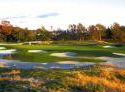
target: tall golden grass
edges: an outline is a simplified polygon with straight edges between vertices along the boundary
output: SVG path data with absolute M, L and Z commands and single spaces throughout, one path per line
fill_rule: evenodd
M 116 90 L 120 90 L 120 92 L 125 92 L 125 82 L 116 77 L 115 75 L 118 74 L 121 76 L 123 76 L 125 79 L 125 70 L 123 69 L 117 69 L 112 67 L 104 68 L 105 67 L 101 68 L 100 66 L 99 70 L 101 70 L 100 74 L 98 75 L 91 75 L 93 76 L 87 75 L 87 74 L 83 72 L 79 72 L 79 71 L 77 72 L 75 77 L 67 77 L 67 82 L 68 80 L 70 84 L 74 83 L 81 86 L 85 88 L 87 88 L 91 87 L 90 85 L 96 86 L 99 85 L 103 88 L 103 92 L 112 92 L 114 89 L 114 91 Z
M 66 74 L 63 78 L 65 86 L 64 88 L 62 87 L 58 88 L 46 88 L 46 81 L 56 80 L 56 78 L 59 78 L 59 74 L 61 74 L 63 73 L 58 71 L 58 75 L 54 75 L 54 73 L 50 74 L 48 74 L 48 76 L 42 80 L 41 79 L 43 75 L 39 75 L 40 79 L 36 79 L 31 76 L 30 78 L 23 78 L 20 76 L 21 72 L 20 70 L 13 70 L 10 72 L 5 72 L 1 74 L 14 75 L 12 76 L 0 77 L 0 81 L 3 80 L 9 80 L 13 81 L 14 80 L 25 81 L 29 81 L 30 87 L 33 88 L 45 88 L 45 90 L 47 90 L 51 92 L 70 92 L 69 90 L 71 86 L 75 86 L 83 88 L 83 90 L 87 91 L 88 92 L 106 92 L 125 92 L 125 80 L 124 82 L 125 77 L 125 69 L 123 69 L 115 67 L 110 66 L 106 66 L 100 65 L 102 66 L 95 66 L 91 68 L 85 68 L 73 70 L 72 69 L 70 73 L 68 70 L 68 74 L 66 73 L 67 71 L 63 72 Z M 57 86 L 61 84 L 62 83 L 60 81 L 58 85 Z M 116 75 L 120 76 L 120 78 L 116 76 Z M 39 71 L 38 71 L 39 73 L 41 72 Z M 122 79 L 123 77 L 124 79 Z M 82 92 L 81 90 L 80 92 Z M 92 73 L 93 72 L 95 73 Z

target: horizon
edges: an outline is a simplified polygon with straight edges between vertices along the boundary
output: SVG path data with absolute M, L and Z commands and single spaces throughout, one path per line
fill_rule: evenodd
M 93 24 L 94 25 L 99 23 L 104 25 L 107 27 L 111 26 L 112 24 L 116 22 L 120 24 L 121 25 L 125 25 L 124 20 L 125 22 L 125 13 L 123 12 L 125 8 L 125 1 L 123 0 L 93 0 L 86 0 L 88 1 L 82 0 L 76 0 L 78 1 L 72 0 L 51 0 L 53 1 L 45 0 L 47 1 L 39 0 L 24 0 L 20 1 L 18 0 L 14 0 L 8 1 L 10 0 L 3 0 L 5 1 L 0 1 L 0 9 L 1 13 L 0 17 L 0 21 L 4 20 L 8 20 L 14 26 L 18 26 L 23 28 L 34 29 L 41 28 L 39 27 L 44 26 L 48 29 L 50 29 L 52 25 L 54 30 L 55 29 L 59 28 L 64 29 L 68 28 L 68 25 L 71 24 L 76 24 L 81 23 L 85 25 L 86 27 Z

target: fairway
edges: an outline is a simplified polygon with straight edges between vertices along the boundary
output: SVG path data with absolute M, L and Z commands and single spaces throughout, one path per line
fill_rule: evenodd
M 65 57 L 66 58 L 62 57 L 51 56 L 52 53 L 57 53 L 68 52 L 72 52 L 77 53 L 77 56 L 90 57 L 100 57 L 104 56 L 109 57 L 121 57 L 123 56 L 113 54 L 114 52 L 117 53 L 115 52 L 121 53 L 125 53 L 125 46 L 122 46 L 114 48 L 103 48 L 103 45 L 91 46 L 92 45 L 84 46 L 61 46 L 45 45 L 41 45 L 35 46 L 37 45 L 32 46 L 26 45 L 17 45 L 11 46 L 13 45 L 9 46 L 10 45 L 6 46 L 3 46 L 9 49 L 17 49 L 17 53 L 13 55 L 13 59 L 16 60 L 21 60 L 23 62 L 54 62 L 67 61 L 71 61 L 88 62 L 93 62 L 97 63 L 104 62 L 104 60 L 95 59 L 89 58 L 81 58 Z M 44 50 L 48 52 L 29 53 L 28 50 Z

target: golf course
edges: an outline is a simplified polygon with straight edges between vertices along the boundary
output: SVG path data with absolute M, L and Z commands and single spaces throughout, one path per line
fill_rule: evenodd
M 0 82 L 1 87 L 0 90 L 2 91 L 6 90 L 12 92 L 13 90 L 19 92 L 25 92 L 29 90 L 32 92 L 72 92 L 97 91 L 101 92 L 102 90 L 109 91 L 113 90 L 116 91 L 120 90 L 121 92 L 124 91 L 124 84 L 120 84 L 125 82 L 125 80 L 124 76 L 125 60 L 125 45 L 121 44 L 108 43 L 106 44 L 98 44 L 94 45 L 92 44 L 88 44 L 84 43 L 86 44 L 74 45 L 71 44 L 67 45 L 58 44 L 44 45 L 27 45 L 11 44 L 1 45 L 0 48 L 0 53 L 1 57 L 0 62 L 1 66 L 0 71 L 1 69 L 1 78 L 0 76 L 1 84 Z M 92 82 L 94 86 L 90 86 L 90 82 Z M 2 87 L 3 85 L 8 88 L 5 89 Z M 80 81 L 78 82 L 77 78 L 81 80 L 81 83 Z M 11 81 L 15 81 L 16 82 L 11 83 Z M 118 81 L 120 81 L 115 83 L 116 79 Z M 105 78 L 109 78 L 107 79 L 105 81 Z M 116 85 L 120 85 L 120 87 L 118 86 Z M 97 82 L 100 81 L 100 83 Z M 8 83 L 8 85 L 5 84 Z M 10 79 L 13 78 L 12 80 Z
M 2 46 L 0 47 L 5 49 L 1 50 L 0 50 L 1 56 L 3 51 L 3 54 L 5 54 L 1 59 L 7 60 L 10 61 L 15 60 L 15 66 L 16 64 L 16 60 L 21 62 L 21 63 L 25 62 L 24 63 L 28 62 L 33 64 L 37 63 L 38 64 L 33 66 L 38 67 L 36 66 L 41 63 L 42 64 L 46 63 L 50 64 L 49 67 L 52 64 L 55 64 L 56 68 L 58 65 L 56 64 L 66 64 L 65 67 L 69 61 L 70 63 L 68 64 L 72 64 L 74 62 L 85 65 L 85 66 L 95 64 L 110 64 L 121 67 L 125 67 L 124 63 L 125 47 L 124 45 L 112 44 L 98 44 L 94 45 L 90 44 L 84 44 L 80 46 L 78 45 L 73 45 L 69 44 L 71 45 L 8 45 Z M 4 53 L 8 50 L 15 52 L 9 55 L 7 53 L 7 55 Z M 73 67 L 71 68 L 75 68 L 73 66 L 78 66 L 76 65 L 75 64 L 71 66 Z M 112 58 L 113 62 L 110 62 Z M 4 61 L 3 63 L 5 63 Z M 9 63 L 11 62 L 7 62 Z M 61 68 L 60 66 L 59 68 Z M 13 63 L 14 65 L 14 62 Z M 12 64 L 11 65 L 12 67 Z M 17 66 L 18 68 L 18 65 Z M 68 69 L 68 66 L 67 67 Z
M 125 19 L 125 12 L 124 14 L 125 6 L 125 0 L 0 0 L 0 92 L 125 92 Z

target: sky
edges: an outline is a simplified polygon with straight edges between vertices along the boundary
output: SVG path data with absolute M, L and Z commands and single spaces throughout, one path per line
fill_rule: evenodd
M 15 26 L 19 26 L 24 28 L 26 27 L 30 29 L 36 29 L 42 27 L 40 26 L 44 26 L 48 29 L 50 29 L 52 25 L 54 29 L 58 28 L 65 29 L 67 28 L 69 24 L 76 24 L 81 23 L 87 26 L 94 24 L 94 25 L 100 23 L 106 25 L 107 27 L 112 25 L 115 21 L 116 22 L 122 25 L 125 25 L 125 11 L 124 13 L 125 7 L 125 0 L 0 0 L 0 21 L 5 20 L 7 20 L 11 22 L 11 24 Z

